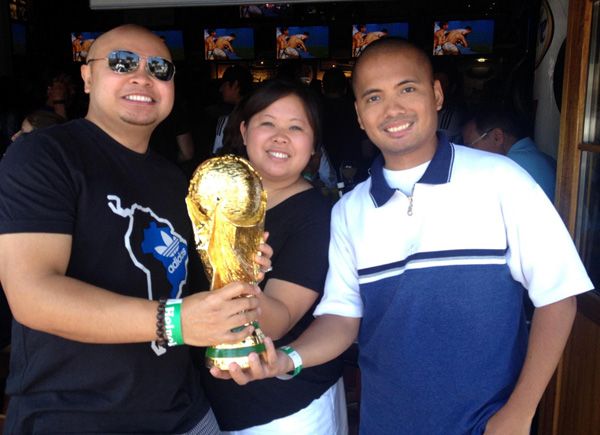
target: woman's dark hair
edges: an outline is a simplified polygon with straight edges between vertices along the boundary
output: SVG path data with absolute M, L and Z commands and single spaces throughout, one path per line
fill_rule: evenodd
M 320 142 L 321 132 L 320 102 L 317 96 L 312 89 L 301 83 L 282 79 L 275 79 L 265 82 L 259 87 L 241 101 L 236 107 L 230 116 L 224 134 L 224 147 L 232 149 L 238 149 L 243 146 L 243 140 L 240 131 L 240 124 L 243 122 L 248 123 L 252 117 L 280 99 L 291 95 L 295 95 L 301 100 L 309 122 L 314 134 L 313 146 L 316 148 Z

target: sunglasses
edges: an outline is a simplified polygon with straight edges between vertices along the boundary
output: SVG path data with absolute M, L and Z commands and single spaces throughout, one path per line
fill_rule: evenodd
M 113 71 L 119 74 L 125 74 L 135 72 L 139 67 L 141 58 L 146 60 L 146 71 L 153 77 L 161 81 L 170 81 L 173 77 L 175 73 L 175 65 L 170 61 L 161 57 L 155 56 L 146 57 L 130 51 L 124 50 L 114 50 L 107 55 L 107 57 L 100 58 L 88 59 L 86 63 L 88 64 L 94 61 L 101 60 L 107 60 L 109 68 Z
M 468 146 L 472 146 L 485 138 L 486 138 L 493 128 L 492 128 L 490 129 L 489 129 L 482 134 L 472 142 L 469 144 L 466 145 Z

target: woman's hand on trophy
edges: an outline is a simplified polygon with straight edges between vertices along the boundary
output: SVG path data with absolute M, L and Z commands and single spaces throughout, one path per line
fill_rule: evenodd
M 224 343 L 235 343 L 241 341 L 253 332 L 254 328 L 251 324 L 260 315 L 259 298 L 249 296 L 257 296 L 261 292 L 257 286 L 240 282 L 235 282 L 218 289 L 197 293 L 184 298 L 181 315 L 183 339 L 186 344 L 197 346 L 206 346 Z
M 266 273 L 271 272 L 272 268 L 271 258 L 273 254 L 273 249 L 266 242 L 270 233 L 264 232 L 263 238 L 263 242 L 259 245 L 259 250 L 255 257 L 255 261 L 259 266 L 259 272 L 257 278 L 257 282 L 261 282 L 264 278 Z
M 271 339 L 265 336 L 264 343 L 266 350 L 260 356 L 253 352 L 248 356 L 250 367 L 246 369 L 242 369 L 238 364 L 232 362 L 229 366 L 229 371 L 225 371 L 221 370 L 216 367 L 212 367 L 210 371 L 213 376 L 220 379 L 232 379 L 240 385 L 245 385 L 252 381 L 279 376 L 284 374 L 294 369 L 292 360 L 284 352 L 276 350 Z

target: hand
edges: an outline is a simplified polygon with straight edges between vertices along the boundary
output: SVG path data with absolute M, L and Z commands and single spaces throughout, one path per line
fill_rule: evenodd
M 216 367 L 212 367 L 210 371 L 213 376 L 220 379 L 232 379 L 240 385 L 244 385 L 252 381 L 278 376 L 293 370 L 293 362 L 284 352 L 278 351 L 274 348 L 273 341 L 267 337 L 263 340 L 266 348 L 264 353 L 260 356 L 254 352 L 249 355 L 249 361 L 250 367 L 246 369 L 242 369 L 238 364 L 232 362 L 229 366 L 229 371 L 225 371 L 221 370 Z
M 513 435 L 530 435 L 531 423 L 532 418 L 522 417 L 524 416 L 511 411 L 506 405 L 502 408 L 488 420 L 485 430 L 484 435 L 504 435 L 508 434 Z
M 273 250 L 270 245 L 266 244 L 266 240 L 268 239 L 269 233 L 265 232 L 263 236 L 263 243 L 261 243 L 259 247 L 259 251 L 255 257 L 255 261 L 259 266 L 259 272 L 257 278 L 257 282 L 261 282 L 264 278 L 266 273 L 272 270 L 271 264 L 271 258 L 273 254 Z
M 257 319 L 260 313 L 258 298 L 254 297 L 260 293 L 260 289 L 256 286 L 239 282 L 233 282 L 220 289 L 196 293 L 183 299 L 181 316 L 183 339 L 186 344 L 197 346 L 206 346 L 227 343 L 235 343 L 241 341 L 253 332 L 253 326 L 248 324 Z M 248 325 L 239 332 L 232 332 L 231 330 L 243 325 Z

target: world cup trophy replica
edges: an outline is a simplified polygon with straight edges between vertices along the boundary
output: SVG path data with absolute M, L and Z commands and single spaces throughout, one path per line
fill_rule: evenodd
M 194 172 L 186 199 L 187 210 L 192 222 L 196 247 L 211 285 L 211 290 L 220 288 L 231 282 L 238 281 L 256 283 L 260 267 L 253 261 L 263 237 L 266 206 L 266 193 L 263 189 L 260 176 L 245 159 L 231 155 L 207 159 Z M 248 355 L 252 352 L 261 353 L 266 349 L 263 343 L 264 336 L 257 322 L 253 322 L 254 332 L 241 342 L 233 344 L 221 344 L 207 348 L 206 355 L 206 363 L 208 367 L 215 366 L 222 370 L 227 370 L 230 363 L 235 362 L 243 368 L 249 367 Z M 243 325 L 233 330 L 238 331 L 248 325 Z

